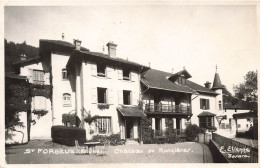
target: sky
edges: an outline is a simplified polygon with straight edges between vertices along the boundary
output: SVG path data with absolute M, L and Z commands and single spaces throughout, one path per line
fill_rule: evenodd
M 35 6 L 27 7 L 17 7 L 13 6 L 5 7 L 4 35 L 7 40 L 19 43 L 26 41 L 27 44 L 38 47 L 39 45 L 39 39 L 49 39 L 60 40 L 63 32 L 65 35 L 65 41 L 73 42 L 73 39 L 80 39 L 83 46 L 93 51 L 107 53 L 107 42 L 112 41 L 117 44 L 117 57 L 124 58 L 145 65 L 158 70 L 175 73 L 185 68 L 192 76 L 191 80 L 203 86 L 206 81 L 213 83 L 214 75 L 216 71 L 216 66 L 222 82 L 230 92 L 233 92 L 233 85 L 236 85 L 244 81 L 244 77 L 248 71 L 256 70 L 259 60 L 257 56 L 257 23 L 256 6 L 242 5 L 216 5 L 212 6 L 206 5 L 194 5 L 148 4 L 129 3 L 126 5 L 93 4 L 82 7 L 75 6 L 57 7 L 39 7 Z M 102 50 L 104 45 L 105 51 Z

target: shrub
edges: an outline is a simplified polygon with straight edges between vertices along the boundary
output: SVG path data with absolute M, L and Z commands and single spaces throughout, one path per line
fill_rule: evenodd
M 72 127 L 60 126 L 52 126 L 51 130 L 51 134 L 52 140 L 53 142 L 63 144 L 63 145 L 74 146 L 75 144 L 75 140 L 78 140 L 79 144 L 84 144 L 82 143 L 86 142 L 86 130 L 81 128 Z
M 107 140 L 110 141 L 110 145 L 113 145 L 114 146 L 123 144 L 124 142 L 122 141 L 125 141 L 120 139 L 120 134 L 113 134 L 109 136 L 100 135 L 96 135 L 92 137 L 91 141 L 97 141 L 103 143 Z
M 194 141 L 200 131 L 200 128 L 195 124 L 191 124 L 187 126 L 185 130 L 185 133 L 187 137 L 188 142 L 189 141 Z

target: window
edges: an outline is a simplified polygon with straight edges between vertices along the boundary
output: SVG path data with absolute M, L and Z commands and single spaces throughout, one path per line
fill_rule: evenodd
M 105 88 L 97 88 L 98 99 L 98 103 L 102 103 L 106 104 L 107 102 L 107 89 Z
M 131 80 L 130 74 L 130 70 L 128 69 L 123 69 L 123 80 Z
M 67 69 L 62 69 L 62 78 L 63 80 L 67 80 L 68 78 L 68 76 Z
M 106 66 L 103 64 L 97 64 L 97 76 L 104 77 L 106 77 Z
M 208 116 L 206 117 L 200 117 L 199 120 L 199 124 L 200 128 L 206 128 L 214 126 L 214 117 L 212 116 Z
M 68 93 L 64 93 L 63 96 L 63 106 L 71 106 L 71 95 Z
M 236 126 L 239 128 L 242 126 L 239 124 Z
M 186 77 L 185 79 L 184 75 L 180 75 L 182 76 L 179 76 L 178 81 L 178 83 L 182 85 L 186 85 Z
M 44 71 L 38 70 L 33 70 L 33 83 L 38 84 L 44 84 Z
M 111 118 L 109 117 L 103 117 L 101 118 L 97 118 L 96 120 L 98 133 L 103 134 L 110 133 L 111 131 Z
M 219 110 L 222 110 L 222 104 L 220 100 L 219 103 Z
M 246 124 L 247 129 L 248 128 L 248 124 Z
M 131 91 L 128 91 L 124 90 L 123 93 L 123 104 L 126 105 L 131 105 Z
M 209 99 L 200 99 L 200 109 L 207 110 L 205 109 L 210 109 Z

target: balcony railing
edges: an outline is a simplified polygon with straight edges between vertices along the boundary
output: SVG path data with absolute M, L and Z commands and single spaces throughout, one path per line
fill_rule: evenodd
M 154 130 L 154 137 L 167 137 L 168 136 L 168 132 L 165 130 Z M 185 131 L 184 129 L 174 129 L 173 132 L 177 137 L 182 137 L 186 136 Z
M 145 107 L 145 111 L 149 113 L 160 112 L 165 113 L 163 112 L 168 113 L 191 113 L 191 108 L 190 106 L 178 105 L 173 105 L 163 104 L 157 103 L 159 104 L 146 104 Z

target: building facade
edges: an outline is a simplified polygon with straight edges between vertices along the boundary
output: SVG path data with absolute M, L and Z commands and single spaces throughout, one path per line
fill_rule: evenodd
M 216 72 L 212 89 L 209 82 L 205 83 L 205 87 L 192 82 L 190 73 L 185 69 L 176 73 L 170 73 L 153 69 L 140 64 L 119 58 L 116 54 L 117 45 L 112 42 L 107 43 L 108 50 L 108 54 L 93 52 L 88 49 L 81 46 L 81 41 L 75 39 L 73 44 L 68 42 L 57 40 L 40 40 L 40 55 L 32 59 L 24 60 L 14 63 L 16 73 L 23 76 L 27 76 L 29 83 L 37 85 L 46 85 L 51 87 L 51 97 L 37 96 L 32 96 L 32 116 L 30 120 L 33 121 L 31 129 L 31 139 L 40 138 L 51 138 L 51 126 L 56 125 L 65 125 L 62 121 L 62 115 L 70 113 L 77 115 L 80 121 L 79 126 L 86 129 L 86 138 L 90 139 L 95 135 L 109 135 L 119 133 L 122 139 L 129 140 L 135 140 L 140 138 L 140 119 L 145 116 L 151 118 L 154 135 L 163 136 L 167 127 L 169 120 L 173 121 L 173 128 L 180 134 L 186 127 L 188 123 L 196 124 L 203 128 L 208 129 L 219 128 L 220 123 L 219 120 L 223 114 L 222 93 L 223 86 L 221 83 L 218 73 Z M 96 116 L 95 121 L 89 124 L 84 119 L 89 116 Z M 46 111 L 45 114 L 39 117 L 37 111 Z

